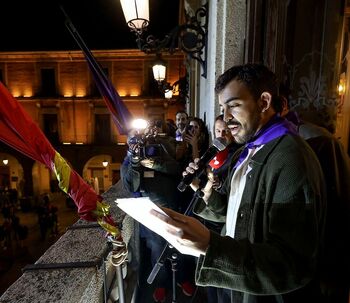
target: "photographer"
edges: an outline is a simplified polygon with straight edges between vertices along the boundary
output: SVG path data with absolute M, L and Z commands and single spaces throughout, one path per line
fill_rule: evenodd
M 173 184 L 176 184 L 181 176 L 181 169 L 178 165 L 175 159 L 175 140 L 172 138 L 161 133 L 161 129 L 160 125 L 152 126 L 152 122 L 149 127 L 144 130 L 141 134 L 133 130 L 130 132 L 128 141 L 129 149 L 122 165 L 121 172 L 125 188 L 136 196 L 148 196 L 155 203 L 160 206 L 166 205 L 171 208 L 176 209 L 176 205 L 171 193 L 175 191 Z
M 149 127 L 143 131 L 139 130 L 131 130 L 128 141 L 129 149 L 122 165 L 121 170 L 121 176 L 123 181 L 124 187 L 136 197 L 149 197 L 153 202 L 159 206 L 164 206 L 176 210 L 178 209 L 177 200 L 178 195 L 176 186 L 181 178 L 182 168 L 175 159 L 176 139 L 161 133 L 161 123 L 150 123 Z M 141 256 L 144 256 L 146 246 L 151 250 L 151 266 L 154 266 L 166 243 L 164 239 L 142 225 L 140 225 L 141 248 Z M 171 276 L 163 265 L 157 276 L 155 282 L 156 286 L 153 297 L 156 302 L 164 302 L 166 297 L 166 292 L 167 282 L 171 280 Z M 142 269 L 141 271 L 141 280 L 144 281 L 146 277 L 142 277 Z

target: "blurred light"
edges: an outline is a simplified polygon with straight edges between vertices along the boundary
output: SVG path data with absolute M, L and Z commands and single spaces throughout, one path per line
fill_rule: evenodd
M 71 142 L 63 142 L 63 145 L 71 145 Z
M 140 91 L 137 89 L 131 89 L 130 92 L 130 96 L 132 97 L 136 97 L 140 95 Z
M 75 93 L 76 97 L 85 97 L 86 95 L 86 88 L 81 85 L 80 84 L 78 88 L 77 86 Z
M 166 67 L 164 61 L 161 60 L 159 55 L 157 59 L 152 67 L 154 79 L 158 82 L 161 82 L 165 80 L 166 74 Z
M 173 91 L 169 89 L 170 90 L 166 90 L 164 93 L 165 98 L 167 99 L 171 99 L 173 95 Z
M 7 165 L 9 161 L 8 159 L 3 159 L 2 161 L 4 165 Z
M 103 160 L 102 163 L 103 167 L 107 167 L 109 163 L 107 160 Z
M 345 94 L 345 83 L 341 83 L 343 82 L 341 80 L 340 83 L 339 83 L 337 88 L 338 92 L 339 95 L 341 96 Z
M 146 129 L 148 126 L 148 122 L 146 120 L 142 119 L 134 119 L 131 124 L 133 129 L 135 129 L 139 130 Z
M 125 88 L 117 88 L 117 90 L 120 96 L 123 97 L 127 96 L 127 92 Z
M 23 97 L 24 97 L 28 98 L 33 96 L 33 90 L 29 87 L 28 87 L 24 89 Z

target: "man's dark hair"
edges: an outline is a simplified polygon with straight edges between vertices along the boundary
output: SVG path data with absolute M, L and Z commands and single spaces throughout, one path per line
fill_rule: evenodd
M 221 114 L 219 115 L 215 118 L 215 122 L 221 120 L 219 121 L 224 121 L 224 116 L 225 115 Z
M 176 118 L 177 114 L 181 114 L 184 113 L 187 117 L 188 118 L 189 117 L 186 111 L 182 110 L 178 111 L 177 111 L 175 115 Z
M 290 99 L 292 92 L 289 86 L 290 85 L 288 85 L 284 83 L 280 83 L 279 90 L 279 95 L 285 98 L 287 102 L 288 108 L 290 105 Z
M 291 92 L 291 91 L 288 86 L 282 83 L 281 83 L 279 87 L 279 96 L 275 98 L 273 98 L 272 103 L 273 108 L 274 108 L 277 113 L 282 113 L 284 103 L 286 100 L 288 108 L 289 108 L 289 96 Z
M 275 75 L 270 69 L 265 66 L 261 64 L 243 64 L 245 65 L 234 66 L 227 70 L 217 79 L 215 89 L 216 93 L 220 93 L 226 86 L 230 82 L 233 80 L 237 80 L 238 82 L 242 82 L 248 89 L 254 98 L 258 99 L 264 91 L 269 92 L 273 97 L 273 98 L 278 96 L 278 86 L 277 79 Z

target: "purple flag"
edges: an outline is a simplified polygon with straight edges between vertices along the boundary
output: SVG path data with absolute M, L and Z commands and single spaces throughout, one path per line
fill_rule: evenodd
M 83 52 L 86 59 L 91 72 L 93 76 L 97 87 L 103 97 L 106 104 L 109 110 L 112 115 L 113 120 L 118 129 L 119 133 L 123 135 L 127 135 L 128 131 L 128 125 L 132 119 L 132 115 L 115 89 L 112 83 L 105 74 L 103 70 L 89 49 L 86 45 L 67 15 L 61 7 L 61 9 L 66 17 L 66 26 L 73 37 Z

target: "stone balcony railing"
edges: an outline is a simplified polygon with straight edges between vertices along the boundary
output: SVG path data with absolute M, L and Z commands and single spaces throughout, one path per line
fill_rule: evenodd
M 118 287 L 116 271 L 110 260 L 110 247 L 105 236 L 104 230 L 95 223 L 79 220 L 66 231 L 55 244 L 50 247 L 34 264 L 25 267 L 22 276 L 9 287 L 0 298 L 0 303 L 45 303 L 88 303 L 115 302 L 118 298 Z M 123 215 L 116 207 L 115 198 L 128 196 L 118 183 L 104 194 L 104 198 L 111 206 L 113 216 L 124 223 L 122 232 L 124 241 L 130 245 L 134 238 L 130 236 L 133 232 L 133 220 Z M 132 270 L 127 269 L 125 264 L 122 271 L 124 278 L 128 279 L 128 289 L 124 289 L 126 303 L 131 301 L 134 283 Z M 133 256 L 129 255 L 129 260 Z

